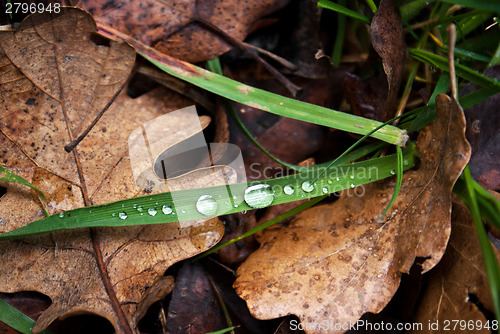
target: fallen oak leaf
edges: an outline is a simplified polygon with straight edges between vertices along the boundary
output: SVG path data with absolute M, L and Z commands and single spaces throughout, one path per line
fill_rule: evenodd
M 412 322 L 425 324 L 422 329 L 410 331 L 407 333 L 442 333 L 449 332 L 446 328 L 453 329 L 453 333 L 492 333 L 492 324 L 488 322 L 484 313 L 478 306 L 479 302 L 486 310 L 493 311 L 494 307 L 482 254 L 477 235 L 470 212 L 459 196 L 454 195 L 453 199 L 452 222 L 452 230 L 449 245 L 440 263 L 428 273 L 428 282 Z M 500 258 L 500 251 L 493 246 L 498 261 Z M 456 324 L 453 320 L 460 320 L 460 324 Z M 477 298 L 478 304 L 473 297 Z
M 164 53 L 191 63 L 195 63 L 215 58 L 233 48 L 224 38 L 196 23 L 196 19 L 201 19 L 214 25 L 236 40 L 242 41 L 251 31 L 255 23 L 262 17 L 284 6 L 288 2 L 283 0 L 247 1 L 243 4 L 235 4 L 232 0 L 214 1 L 169 1 L 147 0 L 139 2 L 133 2 L 121 0 L 106 1 L 101 0 L 79 1 L 75 5 L 80 6 L 91 13 L 97 21 L 122 32 Z
M 55 213 L 84 206 L 90 202 L 97 204 L 141 195 L 144 191 L 135 184 L 127 154 L 127 136 L 137 126 L 168 111 L 179 108 L 166 105 L 167 94 L 161 93 L 162 100 L 145 95 L 133 100 L 121 94 L 99 122 L 97 128 L 70 155 L 64 152 L 64 145 L 92 116 L 127 76 L 134 61 L 135 51 L 125 45 L 98 46 L 88 39 L 95 26 L 90 16 L 81 10 L 70 8 L 57 15 L 44 14 L 31 16 L 14 32 L 0 32 L 0 65 L 0 96 L 5 109 L 0 120 L 0 144 L 10 150 L 1 152 L 2 164 L 23 170 L 22 176 L 46 194 L 49 211 Z M 217 218 L 203 222 L 124 228 L 100 228 L 50 234 L 42 237 L 0 243 L 0 291 L 7 292 L 34 290 L 50 296 L 52 304 L 40 317 L 33 329 L 35 333 L 44 329 L 56 318 L 85 312 L 98 314 L 109 320 L 118 333 L 136 332 L 137 323 L 150 304 L 170 291 L 172 287 L 172 279 L 163 277 L 165 270 L 173 263 L 195 255 L 209 248 L 219 240 L 224 228 Z M 29 190 L 17 184 L 3 183 L 8 191 L 0 200 L 1 232 L 12 230 L 39 218 L 40 205 Z M 40 64 L 23 59 L 24 48 L 12 47 L 15 37 L 34 55 L 31 43 L 35 42 L 49 68 L 37 68 Z M 94 89 L 94 95 L 79 91 L 78 85 L 82 76 L 87 79 L 82 88 Z M 58 70 L 59 76 L 45 75 L 50 68 Z
M 394 110 L 394 106 L 396 102 L 398 91 L 403 75 L 407 58 L 407 49 L 404 36 L 403 28 L 403 24 L 398 12 L 397 1 L 393 0 L 382 0 L 378 9 L 373 18 L 370 28 L 370 34 L 373 46 L 382 59 L 384 71 L 387 76 L 388 90 L 385 103 L 384 110 L 378 112 L 383 112 L 384 116 L 383 121 L 390 119 L 394 116 L 388 114 L 389 111 Z
M 312 327 L 326 319 L 333 319 L 339 325 L 355 322 L 365 312 L 378 313 L 386 306 L 399 286 L 401 273 L 408 273 L 416 257 L 426 258 L 423 264 L 423 272 L 428 271 L 438 263 L 444 253 L 450 233 L 451 191 L 456 180 L 470 157 L 470 147 L 465 138 L 465 122 L 463 114 L 457 103 L 445 95 L 439 95 L 436 100 L 438 118 L 421 132 L 416 143 L 422 160 L 419 169 L 405 173 L 400 194 L 384 221 L 379 223 L 380 216 L 391 197 L 394 186 L 393 180 L 379 182 L 367 185 L 363 196 L 343 196 L 332 204 L 322 205 L 302 212 L 285 228 L 277 228 L 264 232 L 260 239 L 261 247 L 238 268 L 238 277 L 234 284 L 237 293 L 246 301 L 252 314 L 259 319 L 268 319 L 293 314 L 297 315 L 309 333 L 319 333 L 318 327 Z M 327 333 L 342 333 L 346 328 L 332 326 L 328 328 Z

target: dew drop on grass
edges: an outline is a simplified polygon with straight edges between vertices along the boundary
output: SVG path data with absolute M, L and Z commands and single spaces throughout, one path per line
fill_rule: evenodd
M 60 212 L 62 213 L 59 213 L 59 218 L 63 218 L 64 217 L 64 213 Z
M 171 207 L 166 205 L 163 205 L 162 208 L 162 212 L 166 215 L 172 214 L 173 211 Z
M 353 183 L 352 182 L 350 186 L 352 187 L 350 188 L 354 188 L 357 186 Z
M 142 206 L 137 206 L 137 210 L 140 214 L 141 212 L 142 214 L 143 210 Z
M 148 210 L 147 210 L 149 215 L 151 216 L 155 216 L 157 213 L 157 212 L 156 208 L 148 208 Z
M 111 216 L 114 217 L 116 216 L 116 213 L 112 213 Z
M 196 205 L 196 208 L 200 214 L 207 216 L 215 216 L 217 212 L 218 206 L 216 201 L 212 196 L 208 195 L 203 195 L 198 198 Z
M 408 165 L 409 163 L 410 162 L 406 159 L 404 159 L 403 162 L 404 165 Z
M 303 191 L 307 192 L 308 193 L 312 192 L 314 189 L 314 185 L 309 182 L 310 181 L 306 181 L 304 182 L 303 182 L 301 187 Z
M 336 181 L 340 181 L 340 178 L 338 177 L 336 177 Z
M 294 190 L 295 191 L 293 186 L 291 185 L 286 185 L 283 190 L 286 195 L 290 195 L 294 194 Z
M 247 188 L 244 193 L 244 200 L 250 207 L 258 209 L 259 208 L 264 208 L 270 205 L 274 200 L 274 193 L 271 187 L 267 184 L 257 184 Z
M 119 218 L 123 220 L 127 219 L 128 216 L 127 215 L 125 212 L 119 212 L 118 217 L 119 215 Z
M 356 177 L 354 175 L 350 175 L 350 179 L 354 179 Z
M 395 175 L 396 173 L 397 172 L 393 169 L 390 171 L 391 175 Z
M 323 193 L 327 194 L 329 191 L 327 187 L 323 187 L 322 189 Z
M 332 184 L 333 182 L 333 181 L 329 179 L 327 182 L 328 184 Z

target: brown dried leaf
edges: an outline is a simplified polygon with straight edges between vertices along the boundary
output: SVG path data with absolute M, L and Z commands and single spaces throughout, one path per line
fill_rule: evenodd
M 134 181 L 127 150 L 127 137 L 138 126 L 167 112 L 186 106 L 189 102 L 163 90 L 132 99 L 122 93 L 89 134 L 72 153 L 65 153 L 64 146 L 86 127 L 128 77 L 134 62 L 135 53 L 129 46 L 112 43 L 110 47 L 94 44 L 89 38 L 96 27 L 90 16 L 79 9 L 69 9 L 59 15 L 36 15 L 29 18 L 14 32 L 0 32 L 0 100 L 3 107 L 0 128 L 0 162 L 32 182 L 47 195 L 46 207 L 51 214 L 91 204 L 100 204 L 146 194 Z M 150 305 L 172 289 L 173 281 L 170 277 L 163 277 L 165 270 L 172 264 L 209 248 L 222 237 L 223 226 L 216 218 L 203 223 L 121 228 L 100 228 L 58 233 L 24 240 L 0 243 L 0 292 L 37 291 L 51 297 L 52 304 L 39 318 L 33 330 L 38 333 L 59 317 L 86 312 L 98 314 L 109 320 L 119 333 L 133 332 L 139 320 Z M 42 207 L 31 190 L 13 183 L 1 183 L 8 191 L 0 200 L 0 232 L 5 232 L 42 218 Z M 166 101 L 178 103 L 170 105 Z
M 139 41 L 173 57 L 193 63 L 215 58 L 231 49 L 233 45 L 229 44 L 225 39 L 195 23 L 196 17 L 208 21 L 234 38 L 241 41 L 251 32 L 251 28 L 259 19 L 286 4 L 287 0 L 247 0 L 243 2 L 236 2 L 231 0 L 215 1 L 188 1 L 182 0 L 168 1 L 150 0 L 138 1 L 116 0 L 95 0 L 91 1 L 78 1 L 77 4 L 91 13 L 97 21 L 129 35 Z
M 390 300 L 399 286 L 401 273 L 407 273 L 417 256 L 426 258 L 423 267 L 424 272 L 429 270 L 439 262 L 445 250 L 450 232 L 451 191 L 456 180 L 470 157 L 470 147 L 465 138 L 465 122 L 463 113 L 457 104 L 444 94 L 437 97 L 437 120 L 422 131 L 417 141 L 417 147 L 422 160 L 419 169 L 405 172 L 400 195 L 382 223 L 378 222 L 394 190 L 394 179 L 368 185 L 364 190 L 365 196 L 344 196 L 334 203 L 312 208 L 298 215 L 287 228 L 277 228 L 265 232 L 261 238 L 261 248 L 249 257 L 238 270 L 238 277 L 234 285 L 239 295 L 246 300 L 252 314 L 258 318 L 266 319 L 295 314 L 305 323 L 320 323 L 325 319 L 333 319 L 339 323 L 355 322 L 365 312 L 379 313 Z M 343 331 L 331 329 L 327 333 L 339 333 Z M 314 329 L 307 333 L 320 333 Z
M 447 333 L 451 330 L 455 333 L 492 333 L 491 329 L 484 328 L 487 320 L 485 316 L 478 307 L 475 301 L 471 300 L 472 295 L 476 297 L 485 309 L 490 311 L 494 310 L 484 262 L 474 225 L 470 212 L 461 199 L 454 195 L 453 201 L 452 222 L 452 231 L 447 250 L 441 262 L 430 272 L 426 289 L 412 322 L 424 324 L 423 330 L 407 332 L 411 333 Z M 467 327 L 463 330 L 462 324 L 455 325 L 452 320 L 465 320 L 469 325 L 472 320 L 474 324 L 474 331 Z M 496 252 L 497 259 L 500 259 L 500 251 L 493 247 Z M 449 322 L 448 330 L 444 329 L 448 320 Z M 432 324 L 432 329 L 426 324 Z M 481 326 L 476 327 L 480 322 Z
M 382 0 L 378 9 L 372 20 L 370 31 L 373 46 L 382 59 L 384 70 L 387 76 L 388 90 L 385 106 L 383 111 L 385 115 L 384 120 L 388 120 L 394 116 L 390 114 L 393 111 L 407 58 L 407 47 L 404 39 L 403 24 L 398 12 L 397 1 L 393 0 Z

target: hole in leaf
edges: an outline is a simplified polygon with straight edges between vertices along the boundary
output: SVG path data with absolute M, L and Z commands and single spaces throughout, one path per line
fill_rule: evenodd
M 90 39 L 94 44 L 99 45 L 110 47 L 110 40 L 107 39 L 95 33 L 92 33 Z
M 110 322 L 105 318 L 90 314 L 81 314 L 83 315 L 72 316 L 65 319 L 57 323 L 58 332 L 62 333 L 85 334 L 91 333 L 96 334 L 108 334 L 115 333 L 114 329 Z

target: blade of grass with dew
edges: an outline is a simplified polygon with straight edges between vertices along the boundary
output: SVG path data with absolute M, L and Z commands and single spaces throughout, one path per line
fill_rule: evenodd
M 1 166 L 0 167 L 0 181 L 3 181 L 15 183 L 26 186 L 34 190 L 39 194 L 42 199 L 45 199 L 45 196 L 41 190 L 40 190 L 22 177 L 15 174 L 9 170 Z
M 361 21 L 367 24 L 371 24 L 371 19 L 355 11 L 349 9 L 345 7 L 332 2 L 333 1 L 325 0 L 320 0 L 318 3 L 318 7 L 323 8 L 329 9 L 353 18 Z
M 266 205 L 275 205 L 329 194 L 360 185 L 377 181 L 392 176 L 391 171 L 397 160 L 397 156 L 393 154 L 383 157 L 330 168 L 327 173 L 313 169 L 306 172 L 273 179 L 259 181 L 185 190 L 128 199 L 96 206 L 75 209 L 35 221 L 25 226 L 12 231 L 0 234 L 0 240 L 12 240 L 50 232 L 77 228 L 145 225 L 204 219 L 210 217 L 198 212 L 196 205 L 197 199 L 208 194 L 217 200 L 217 210 L 212 216 L 217 216 L 254 209 L 259 206 L 251 206 L 246 202 L 245 195 L 249 187 L 254 186 L 272 190 L 271 195 L 264 198 L 272 200 Z M 417 153 L 414 145 L 410 145 L 404 151 L 405 170 L 415 166 Z M 313 188 L 306 191 L 302 188 L 305 181 L 309 182 L 314 179 L 318 179 Z M 148 212 L 150 208 L 154 215 L 142 214 L 136 209 L 139 205 Z M 288 195 L 283 192 L 284 186 L 292 186 L 294 190 L 293 194 Z M 233 202 L 237 198 L 239 202 Z
M 498 1 L 486 0 L 442 0 L 442 1 L 453 4 L 471 8 L 475 8 L 488 10 L 495 11 L 500 14 L 500 4 Z
M 317 197 L 305 202 L 294 208 L 264 223 L 257 226 L 237 237 L 223 243 L 222 243 L 199 255 L 192 260 L 195 261 L 205 257 L 219 250 L 224 247 L 237 242 L 241 240 L 265 229 L 288 218 L 309 208 L 316 204 L 328 196 L 325 195 L 323 196 Z
M 500 82 L 497 81 L 475 71 L 467 67 L 457 63 L 455 63 L 456 70 L 456 74 L 460 77 L 469 81 L 477 84 L 485 88 L 488 88 L 496 91 L 500 91 Z M 439 56 L 427 51 L 409 48 L 408 51 L 410 56 L 418 60 L 426 63 L 436 67 L 444 71 L 449 72 L 448 60 L 441 56 Z
M 486 269 L 494 306 L 496 318 L 500 320 L 500 269 L 494 252 L 486 231 L 481 219 L 479 208 L 475 195 L 473 181 L 470 172 L 469 166 L 465 166 L 464 175 L 466 186 L 470 200 L 466 203 L 471 213 L 474 224 L 477 234 Z
M 2 299 L 0 299 L 0 321 L 19 332 L 26 334 L 32 334 L 32 329 L 35 324 L 35 320 L 32 319 Z M 41 334 L 53 334 L 53 332 L 47 329 L 39 333 Z
M 381 218 L 385 217 L 385 216 L 390 209 L 394 203 L 400 191 L 402 185 L 403 173 L 403 155 L 401 147 L 397 147 L 397 167 L 395 172 L 397 175 L 396 183 L 393 195 L 389 203 L 386 208 L 383 212 Z
M 378 127 L 382 123 L 360 117 L 285 97 L 246 85 L 180 60 L 173 58 L 107 26 L 97 23 L 99 34 L 110 39 L 127 42 L 134 47 L 139 54 L 163 71 L 167 73 L 213 93 L 243 104 L 275 114 L 337 129 L 363 135 Z M 390 125 L 372 134 L 373 137 L 386 142 L 400 146 L 404 146 L 408 138 L 406 131 Z

